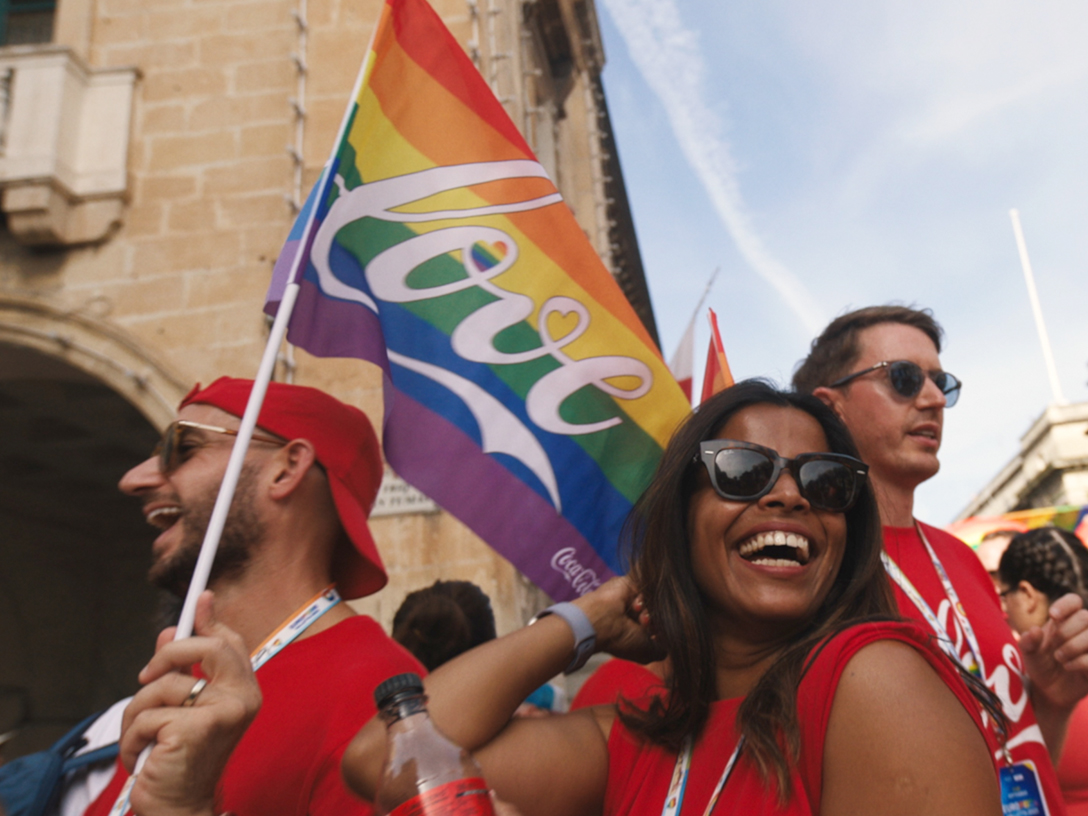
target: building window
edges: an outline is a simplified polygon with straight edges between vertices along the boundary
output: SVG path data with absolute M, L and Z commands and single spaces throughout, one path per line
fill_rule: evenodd
M 52 42 L 53 30 L 56 0 L 0 0 L 0 45 L 20 45 Z

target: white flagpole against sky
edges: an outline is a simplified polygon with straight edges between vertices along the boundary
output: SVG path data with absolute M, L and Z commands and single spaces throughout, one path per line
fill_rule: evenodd
M 1059 405 L 1067 404 L 1062 391 L 1035 283 L 1034 276 L 1023 233 L 1018 210 L 1014 208 L 1009 211 L 1032 310 L 1046 366 L 1055 403 Z
M 716 267 L 712 273 L 695 307 L 692 312 L 685 331 L 672 356 L 669 363 L 670 370 L 679 381 L 685 378 L 691 380 L 694 396 L 694 348 L 695 328 L 698 315 L 703 306 L 720 271 L 720 267 Z

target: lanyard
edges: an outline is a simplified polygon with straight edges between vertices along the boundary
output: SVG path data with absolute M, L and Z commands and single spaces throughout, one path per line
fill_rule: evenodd
M 915 527 L 929 554 L 968 645 L 970 662 L 966 664 L 960 657 L 950 637 L 928 604 L 896 563 L 883 550 L 881 555 L 886 571 L 915 605 L 937 635 L 937 641 L 941 648 L 953 661 L 984 681 L 985 677 L 980 648 L 972 627 L 946 571 L 919 525 L 915 521 Z M 1013 760 L 1005 742 L 998 733 L 997 738 L 1007 765 L 1012 766 Z M 982 721 L 986 722 L 986 714 L 984 709 Z
M 253 652 L 250 657 L 252 669 L 255 672 L 299 636 L 320 617 L 341 601 L 334 582 L 324 589 L 304 604 L 265 639 Z M 114 805 L 109 812 L 109 816 L 120 816 L 128 811 L 131 791 L 140 770 L 139 766 L 127 780 Z
M 936 633 L 940 647 L 951 658 L 970 672 L 980 678 L 984 676 L 984 667 L 978 642 L 958 595 L 951 582 L 946 571 L 920 526 L 915 521 L 915 528 L 930 557 L 936 572 L 962 632 L 966 640 L 970 654 L 965 662 L 958 653 L 949 634 L 929 605 L 902 570 L 886 552 L 882 551 L 881 555 L 886 571 L 917 608 L 932 630 Z
M 250 658 L 253 671 L 255 672 L 294 640 L 319 618 L 341 601 L 334 582 L 300 607 L 289 620 L 285 622 L 266 638 L 264 642 L 252 653 Z
M 662 816 L 678 816 L 682 805 L 692 761 L 693 749 L 692 738 L 687 737 L 679 754 L 662 812 Z M 730 777 L 740 753 L 744 740 L 742 736 L 729 759 L 705 809 L 703 816 L 710 816 L 726 783 Z

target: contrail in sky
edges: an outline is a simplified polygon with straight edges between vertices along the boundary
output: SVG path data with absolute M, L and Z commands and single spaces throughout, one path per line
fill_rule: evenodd
M 810 333 L 815 334 L 822 329 L 826 321 L 813 296 L 797 276 L 771 254 L 750 222 L 736 177 L 736 166 L 721 123 L 704 98 L 705 65 L 702 59 L 696 34 L 683 27 L 675 0 L 603 0 L 625 41 L 631 58 L 647 83 L 662 103 L 682 153 L 704 187 L 719 217 L 748 264 L 776 290 Z

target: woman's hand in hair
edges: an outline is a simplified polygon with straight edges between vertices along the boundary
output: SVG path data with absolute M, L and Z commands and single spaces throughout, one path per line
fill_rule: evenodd
M 626 577 L 618 577 L 610 580 L 594 591 L 583 596 L 574 602 L 586 614 L 593 625 L 597 638 L 597 651 L 605 652 L 624 659 L 645 663 L 662 659 L 665 653 L 657 643 L 652 631 L 650 615 L 632 582 Z

